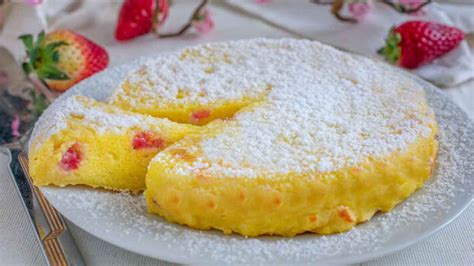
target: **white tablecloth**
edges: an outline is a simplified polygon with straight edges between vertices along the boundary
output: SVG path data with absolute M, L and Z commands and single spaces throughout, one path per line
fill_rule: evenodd
M 173 39 L 158 40 L 151 36 L 144 37 L 129 43 L 119 44 L 114 41 L 111 34 L 105 35 L 90 27 L 86 27 L 78 31 L 106 46 L 111 56 L 111 65 L 121 64 L 134 57 L 142 55 L 152 54 L 202 42 L 259 37 L 290 37 L 295 35 L 261 21 L 257 18 L 221 4 L 214 4 L 212 8 L 216 25 L 215 31 L 201 37 L 191 36 L 185 36 Z M 417 264 L 442 265 L 474 265 L 474 225 L 474 206 L 470 206 L 458 219 L 427 240 L 394 254 L 365 263 L 360 265 L 413 265 Z M 7 158 L 0 156 L 0 265 L 44 265 L 45 263 L 38 245 L 35 239 L 26 214 L 22 208 L 14 187 L 6 168 Z M 125 251 L 98 239 L 69 223 L 70 228 L 87 265 L 169 265 L 167 263 L 145 257 Z M 456 102 L 468 113 L 470 117 L 474 119 L 474 80 L 460 86 L 446 89 Z M 36 26 L 26 19 L 16 26 L 16 32 L 8 32 L 0 37 L 2 45 L 15 43 L 14 38 L 20 34 L 18 30 L 27 32 Z M 113 32 L 116 10 L 104 10 L 98 25 L 105 32 Z M 18 9 L 11 15 L 25 17 L 34 16 L 32 10 Z M 19 44 L 16 49 L 18 54 L 21 48 Z M 136 49 L 137 45 L 141 48 Z

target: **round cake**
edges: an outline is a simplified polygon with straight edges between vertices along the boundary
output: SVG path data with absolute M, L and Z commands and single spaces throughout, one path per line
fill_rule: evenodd
M 138 87 L 127 81 L 114 95 L 122 107 L 136 106 L 132 110 L 161 109 L 162 105 L 171 106 L 177 112 L 151 112 L 181 122 L 180 115 L 197 106 L 212 113 L 230 106 L 240 106 L 235 114 L 224 112 L 229 119 L 218 119 L 208 124 L 201 133 L 187 136 L 161 152 L 151 161 L 147 172 L 145 193 L 149 210 L 171 221 L 201 229 L 218 229 L 226 233 L 236 232 L 248 236 L 255 236 L 264 234 L 290 236 L 307 231 L 326 234 L 344 231 L 371 218 L 378 211 L 388 211 L 420 187 L 431 174 L 437 151 L 437 125 L 422 89 L 415 81 L 380 62 L 348 54 L 316 42 L 289 39 L 275 40 L 258 39 L 196 46 L 143 65 L 131 80 L 140 80 Z M 123 90 L 134 90 L 133 94 L 126 95 Z
M 37 185 L 54 184 L 58 185 L 83 184 L 114 189 L 138 191 L 144 189 L 149 211 L 177 223 L 200 229 L 217 229 L 227 233 L 235 232 L 246 236 L 273 235 L 291 236 L 306 232 L 326 234 L 349 230 L 357 224 L 368 220 L 378 211 L 386 212 L 421 187 L 432 171 L 437 153 L 437 124 L 420 85 L 408 76 L 381 62 L 345 53 L 314 41 L 289 39 L 254 39 L 199 45 L 149 60 L 127 75 L 116 87 L 107 104 L 94 102 L 84 97 L 69 98 L 44 114 L 32 138 L 29 157 L 31 173 Z

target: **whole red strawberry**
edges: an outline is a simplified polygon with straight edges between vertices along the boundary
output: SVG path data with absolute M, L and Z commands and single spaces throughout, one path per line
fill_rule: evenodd
M 58 91 L 64 91 L 80 81 L 106 68 L 110 59 L 105 49 L 81 35 L 70 30 L 60 29 L 44 35 L 44 31 L 39 34 L 35 43 L 31 34 L 20 36 L 27 50 L 28 60 L 23 64 L 23 68 L 27 74 L 34 73 L 51 89 Z
M 386 46 L 377 51 L 383 55 L 390 63 L 399 65 L 405 68 L 413 69 L 430 62 L 456 48 L 464 38 L 464 33 L 459 29 L 449 26 L 433 22 L 419 21 L 408 21 L 391 30 L 386 41 Z
M 164 22 L 168 14 L 168 0 L 125 0 L 120 11 L 115 34 L 115 38 L 120 41 L 129 40 L 141 35 L 147 34 L 152 30 L 154 26 L 159 26 Z

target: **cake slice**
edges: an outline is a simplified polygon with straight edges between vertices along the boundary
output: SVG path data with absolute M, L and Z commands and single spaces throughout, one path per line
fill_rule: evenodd
M 259 62 L 258 54 L 262 49 L 271 53 L 280 51 L 282 46 L 277 43 L 251 43 L 259 49 L 253 49 L 247 42 L 242 42 L 206 44 L 188 48 L 178 52 L 161 56 L 144 63 L 126 76 L 124 80 L 118 86 L 109 100 L 112 104 L 127 110 L 151 115 L 157 117 L 165 117 L 176 122 L 203 125 L 213 120 L 231 117 L 240 109 L 251 104 L 265 99 L 268 94 L 272 89 L 272 79 L 261 79 L 265 69 L 258 69 L 254 72 L 250 71 L 256 66 L 268 62 Z M 247 49 L 235 49 L 241 46 Z M 231 55 L 228 51 L 233 51 Z
M 55 106 L 44 114 L 38 124 L 30 143 L 29 157 L 30 161 L 30 172 L 35 185 L 84 185 L 115 190 L 127 190 L 137 192 L 145 189 L 145 176 L 148 163 L 158 152 L 184 136 L 197 130 L 196 126 L 178 124 L 165 119 L 159 119 L 126 111 L 91 99 L 83 96 L 72 96 Z

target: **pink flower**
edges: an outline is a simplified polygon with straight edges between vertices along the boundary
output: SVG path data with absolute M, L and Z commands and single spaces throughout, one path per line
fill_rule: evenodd
M 254 0 L 255 3 L 259 4 L 263 4 L 271 2 L 271 0 Z
M 19 132 L 21 121 L 17 115 L 12 122 L 11 125 L 11 135 L 15 137 L 20 137 L 20 132 Z
M 169 5 L 168 0 L 159 0 L 158 3 L 158 19 L 157 17 L 158 25 L 160 26 L 164 23 L 168 16 L 169 12 Z
M 0 71 L 0 85 L 7 87 L 10 81 L 9 77 L 6 71 Z
M 372 8 L 372 3 L 368 1 L 354 1 L 356 2 L 351 2 L 348 7 L 348 9 L 353 18 L 359 21 L 363 20 L 363 19 L 368 13 Z
M 423 0 L 399 0 L 399 4 L 403 5 L 405 8 L 414 9 L 418 8 L 421 5 L 426 1 Z M 423 10 L 419 10 L 419 11 L 412 13 L 410 13 L 410 15 L 414 15 L 416 16 L 425 14 Z
M 34 5 L 41 4 L 42 2 L 42 0 L 23 0 L 23 2 L 30 5 Z
M 213 29 L 214 25 L 214 22 L 212 18 L 211 13 L 207 8 L 205 8 L 193 19 L 192 25 L 198 32 L 203 33 L 209 32 L 209 31 Z

